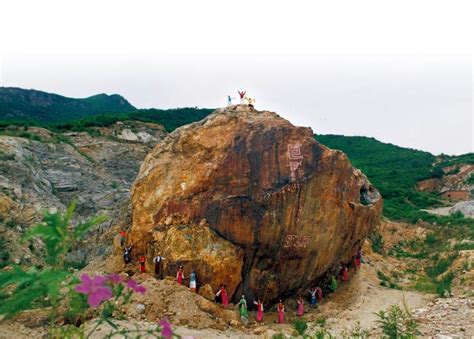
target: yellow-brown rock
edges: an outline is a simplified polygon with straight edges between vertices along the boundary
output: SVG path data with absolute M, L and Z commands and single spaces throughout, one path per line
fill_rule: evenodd
M 161 251 L 164 257 L 183 262 L 188 271 L 193 264 L 200 271 L 200 279 L 210 283 L 214 287 L 223 281 L 232 286 L 237 283 L 236 290 L 230 288 L 230 294 L 236 301 L 242 292 L 249 297 L 259 295 L 269 302 L 292 295 L 299 290 L 308 287 L 330 272 L 334 272 L 341 261 L 348 261 L 373 227 L 379 222 L 382 205 L 382 201 L 378 192 L 360 171 L 352 167 L 345 154 L 328 148 L 316 142 L 311 129 L 296 126 L 272 112 L 254 110 L 246 106 L 239 105 L 218 110 L 201 121 L 179 128 L 164 139 L 146 158 L 133 187 L 131 241 L 135 247 L 135 254 Z M 204 248 L 212 248 L 216 253 L 206 257 Z

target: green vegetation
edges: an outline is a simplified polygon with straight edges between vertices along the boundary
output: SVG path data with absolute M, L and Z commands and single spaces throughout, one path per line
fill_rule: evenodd
M 39 137 L 26 131 L 28 126 L 44 127 L 56 132 L 65 130 L 86 131 L 93 134 L 97 132 L 90 127 L 108 126 L 118 121 L 133 120 L 161 124 L 169 132 L 183 125 L 202 119 L 213 111 L 213 109 L 183 108 L 171 109 L 137 109 L 121 96 L 101 94 L 82 99 L 76 99 L 34 90 L 0 87 L 0 128 L 3 134 L 23 137 L 35 140 Z M 24 126 L 24 132 L 9 132 L 5 127 L 11 125 Z
M 418 181 L 429 178 L 440 177 L 444 174 L 442 168 L 453 164 L 466 163 L 474 163 L 474 153 L 453 157 L 442 155 L 439 163 L 433 167 L 434 163 L 440 160 L 428 152 L 405 148 L 378 141 L 374 138 L 360 137 L 350 137 L 335 135 L 316 135 L 315 139 L 331 148 L 338 149 L 346 153 L 354 166 L 362 170 L 381 193 L 384 200 L 384 215 L 393 220 L 401 220 L 414 223 L 420 220 L 441 225 L 463 225 L 470 228 L 474 228 L 474 220 L 455 216 L 446 216 L 442 217 L 430 214 L 420 210 L 441 205 L 440 197 L 432 193 L 416 191 L 416 185 Z
M 383 236 L 377 231 L 373 231 L 369 236 L 371 243 L 372 250 L 377 253 L 382 254 L 384 249 L 384 243 Z
M 62 121 L 55 121 L 53 122 L 16 120 L 6 119 L 0 119 L 0 134 L 24 137 L 31 139 L 40 138 L 28 132 L 18 132 L 17 130 L 9 131 L 8 126 L 12 125 L 25 127 L 33 125 L 46 128 L 54 132 L 77 131 L 81 131 L 86 132 L 93 136 L 97 136 L 101 133 L 93 128 L 109 126 L 120 121 L 134 121 L 149 122 L 163 125 L 166 131 L 170 132 L 179 127 L 193 122 L 201 120 L 212 112 L 212 109 L 186 108 L 178 108 L 165 110 L 157 109 L 135 110 L 129 113 L 109 114 L 99 114 L 77 119 L 66 119 Z
M 306 322 L 304 320 L 300 319 L 295 319 L 293 322 L 293 327 L 300 336 L 304 336 L 304 334 L 308 328 L 308 326 Z
M 414 338 L 420 334 L 418 328 L 418 324 L 413 318 L 405 304 L 403 309 L 396 305 L 392 305 L 385 311 L 381 311 L 376 313 L 379 319 L 378 320 L 379 325 L 383 332 L 385 338 L 394 339 L 405 339 Z
M 10 254 L 8 250 L 7 241 L 3 235 L 0 235 L 0 268 L 2 268 L 6 266 L 7 265 L 10 258 Z
M 54 131 L 63 131 L 67 130 L 82 131 L 91 131 L 91 127 L 96 127 L 109 126 L 119 121 L 135 121 L 150 122 L 162 125 L 166 131 L 170 132 L 177 128 L 190 123 L 201 120 L 212 112 L 214 109 L 184 108 L 178 108 L 165 110 L 159 109 L 146 109 L 136 110 L 130 113 L 114 114 L 106 114 L 96 115 L 81 119 L 55 124 L 51 124 L 44 126 Z
M 18 266 L 14 265 L 12 270 L 0 272 L 0 291 L 9 291 L 0 305 L 0 314 L 11 317 L 21 312 L 32 308 L 50 306 L 57 312 L 61 290 L 67 281 L 71 284 L 70 273 L 65 266 L 65 259 L 70 250 L 75 247 L 90 229 L 97 224 L 105 220 L 101 216 L 78 225 L 72 230 L 70 226 L 75 205 L 71 205 L 65 215 L 45 213 L 44 222 L 31 229 L 24 237 L 25 241 L 37 236 L 43 240 L 46 250 L 45 262 L 47 266 L 42 269 L 30 267 L 26 270 Z
M 437 166 L 442 167 L 446 167 L 459 164 L 474 164 L 474 153 L 469 153 L 457 156 L 440 155 L 440 161 L 438 165 L 437 163 Z
M 440 227 L 427 234 L 424 240 L 420 239 L 412 239 L 400 242 L 392 247 L 388 252 L 389 255 L 399 258 L 408 258 L 420 260 L 424 268 L 422 273 L 416 269 L 407 273 L 415 275 L 412 287 L 416 290 L 429 293 L 435 293 L 440 296 L 444 296 L 451 291 L 451 284 L 455 276 L 455 272 L 449 271 L 454 261 L 458 256 L 458 252 L 460 248 L 469 247 L 469 243 L 459 243 L 452 246 L 449 245 L 449 239 L 456 239 L 461 242 L 464 236 L 472 238 L 472 234 L 473 230 L 460 226 L 453 226 L 449 227 Z M 462 233 L 467 229 L 467 233 Z
M 33 133 L 28 132 L 23 130 L 17 130 L 1 128 L 1 125 L 0 127 L 0 135 L 19 137 L 40 142 L 43 141 L 41 137 Z
M 5 122 L 18 122 L 32 124 L 47 124 L 82 118 L 93 115 L 108 113 L 125 113 L 137 110 L 129 102 L 119 95 L 111 95 L 101 94 L 82 99 L 70 98 L 55 94 L 34 90 L 28 90 L 17 88 L 0 87 L 0 115 Z
M 0 161 L 6 161 L 13 160 L 15 159 L 15 155 L 13 154 L 7 154 L 1 151 L 0 152 Z

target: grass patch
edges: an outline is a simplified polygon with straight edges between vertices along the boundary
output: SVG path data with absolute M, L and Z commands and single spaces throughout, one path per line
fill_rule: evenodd
M 42 142 L 43 142 L 43 140 L 39 135 L 22 130 L 18 129 L 0 129 L 0 135 L 15 137 L 23 138 L 35 141 Z

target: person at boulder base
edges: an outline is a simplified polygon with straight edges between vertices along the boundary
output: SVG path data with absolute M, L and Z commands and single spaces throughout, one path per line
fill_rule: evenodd
M 316 287 L 317 301 L 319 303 L 321 303 L 323 298 L 323 292 L 321 288 L 322 287 L 317 286 L 319 287 Z
M 139 257 L 139 269 L 141 273 L 145 273 L 146 272 L 145 265 L 146 261 L 146 257 L 143 255 Z
M 354 267 L 356 271 L 360 268 L 361 264 L 362 252 L 361 247 L 359 247 L 354 257 Z
M 193 269 L 190 275 L 190 277 L 189 288 L 194 292 L 196 292 L 197 288 L 197 276 L 194 270 L 195 269 Z
M 215 295 L 215 302 L 218 303 L 222 303 L 221 293 L 223 284 L 221 284 L 220 283 L 219 288 L 216 294 Z
M 298 305 L 297 314 L 299 317 L 303 316 L 304 312 L 304 301 L 302 296 L 300 294 L 297 301 Z
M 245 297 L 243 294 L 240 300 L 236 306 L 239 308 L 239 311 L 241 319 L 243 322 L 247 322 L 248 319 L 247 304 Z
M 337 278 L 336 280 L 335 276 L 331 276 L 331 278 L 330 287 L 332 292 L 336 291 L 338 287 Z
M 310 293 L 310 303 L 311 307 L 315 307 L 317 304 L 317 295 L 316 288 L 313 287 L 307 291 Z
M 163 279 L 163 266 L 162 268 L 164 257 L 163 258 L 159 252 L 154 258 L 153 261 L 154 265 L 154 269 L 155 277 L 159 279 Z
M 285 308 L 283 304 L 281 299 L 277 307 L 278 317 L 278 323 L 282 324 L 286 321 L 285 320 L 284 318 Z
M 240 91 L 239 89 L 238 93 L 240 98 L 240 104 L 244 104 L 244 100 L 246 92 L 247 91 Z
M 257 306 L 257 310 L 256 321 L 258 322 L 262 322 L 263 320 L 264 311 L 263 302 L 261 299 L 258 299 L 258 302 L 254 300 L 254 304 Z
M 123 255 L 125 264 L 129 264 L 131 261 L 131 251 L 133 246 L 128 246 L 130 247 L 124 247 L 124 253 Z
M 184 271 L 184 266 L 180 265 L 177 272 L 176 277 L 177 281 L 179 285 L 182 285 L 184 278 L 185 280 Z
M 120 241 L 120 245 L 123 247 L 126 241 L 126 237 L 127 237 L 126 231 L 122 230 L 121 229 L 119 233 Z
M 226 289 L 226 284 L 222 284 L 221 290 L 220 296 L 221 294 L 221 302 L 223 307 L 226 308 L 228 307 L 228 297 Z
M 345 264 L 341 264 L 342 268 L 341 266 L 340 276 L 342 281 L 347 281 L 348 279 L 348 269 L 346 265 Z

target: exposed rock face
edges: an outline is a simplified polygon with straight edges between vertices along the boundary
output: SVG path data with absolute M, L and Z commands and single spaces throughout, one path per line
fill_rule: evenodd
M 465 201 L 456 203 L 453 207 L 449 209 L 449 213 L 452 214 L 458 212 L 458 211 L 462 213 L 465 217 L 469 217 L 474 218 L 474 200 L 469 200 L 471 201 Z
M 474 175 L 474 165 L 470 164 L 458 164 L 443 168 L 444 175 L 440 178 L 436 178 L 426 179 L 418 182 L 417 185 L 418 190 L 427 192 L 438 193 L 445 198 L 452 200 L 468 200 L 473 197 L 472 195 L 474 191 L 474 186 L 471 182 L 470 178 Z
M 174 258 L 189 250 L 166 238 L 179 230 L 173 228 L 178 224 L 184 235 L 191 229 L 208 227 L 238 252 L 243 251 L 243 257 L 235 256 L 231 250 L 224 251 L 217 256 L 205 257 L 201 249 L 182 258 L 182 262 L 190 271 L 189 262 L 198 269 L 219 263 L 234 262 L 234 267 L 222 265 L 222 270 L 238 279 L 235 297 L 242 292 L 249 296 L 260 295 L 270 302 L 307 287 L 329 272 L 333 272 L 341 261 L 348 261 L 370 231 L 379 221 L 382 205 L 382 201 L 378 192 L 360 171 L 352 167 L 345 154 L 328 148 L 315 141 L 311 129 L 294 126 L 274 113 L 256 111 L 246 106 L 238 105 L 222 110 L 218 110 L 203 120 L 177 129 L 156 146 L 142 164 L 132 192 L 133 218 L 131 240 L 138 252 L 144 253 L 152 247 L 158 247 L 164 257 Z M 222 281 L 220 276 L 209 276 L 205 270 L 201 270 L 201 278 L 216 288 Z M 211 247 L 217 242 L 209 236 L 206 247 Z
M 90 134 L 85 132 L 75 133 L 55 134 L 45 129 L 32 127 L 27 132 L 40 138 L 34 140 L 10 136 L 0 136 L 0 234 L 6 224 L 10 225 L 9 236 L 17 248 L 11 248 L 12 259 L 20 258 L 25 259 L 28 247 L 21 248 L 14 234 L 24 231 L 27 227 L 40 221 L 44 210 L 50 208 L 62 210 L 74 199 L 77 203 L 77 211 L 79 218 L 86 218 L 98 214 L 106 214 L 110 219 L 97 230 L 99 235 L 125 215 L 130 202 L 130 186 L 137 174 L 140 164 L 151 149 L 166 133 L 161 125 L 136 122 L 126 122 L 98 129 Z M 85 254 L 105 255 L 109 250 L 103 238 L 99 242 L 89 241 L 81 252 Z M 140 140 L 133 142 L 121 140 L 122 131 L 126 129 L 149 135 L 148 144 Z M 14 133 L 16 128 L 12 127 L 9 132 Z

